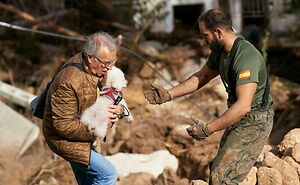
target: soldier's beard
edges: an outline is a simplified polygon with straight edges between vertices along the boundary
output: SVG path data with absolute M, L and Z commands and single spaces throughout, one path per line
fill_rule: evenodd
M 223 42 L 216 39 L 212 41 L 209 47 L 212 51 L 221 51 L 223 49 L 224 43 Z

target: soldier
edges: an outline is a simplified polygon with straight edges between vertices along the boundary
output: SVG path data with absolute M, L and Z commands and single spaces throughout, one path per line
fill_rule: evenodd
M 269 95 L 269 86 L 267 74 L 266 65 L 262 55 L 254 46 L 245 40 L 238 37 L 232 27 L 232 21 L 229 14 L 219 9 L 210 9 L 199 17 L 198 22 L 199 27 L 202 38 L 212 51 L 207 62 L 202 69 L 195 73 L 182 83 L 170 89 L 166 89 L 158 85 L 154 85 L 149 89 L 145 91 L 145 98 L 152 104 L 161 104 L 170 101 L 175 98 L 195 92 L 206 84 L 212 79 L 220 75 L 228 93 L 228 110 L 218 118 L 205 123 L 194 117 L 191 119 L 197 124 L 187 129 L 188 134 L 198 140 L 204 139 L 212 134 L 212 133 L 226 129 L 221 140 L 219 150 L 215 158 L 210 165 L 210 184 L 216 185 L 225 184 L 237 184 L 243 181 L 255 163 L 271 131 L 273 123 L 273 111 L 271 107 L 272 99 Z

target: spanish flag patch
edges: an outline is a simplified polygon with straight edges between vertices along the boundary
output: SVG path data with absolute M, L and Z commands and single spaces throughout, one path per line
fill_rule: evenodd
M 251 75 L 250 70 L 244 70 L 240 72 L 239 75 L 239 79 L 245 79 L 250 78 Z

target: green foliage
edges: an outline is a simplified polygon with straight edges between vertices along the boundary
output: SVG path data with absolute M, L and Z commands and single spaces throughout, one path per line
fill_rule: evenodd
M 300 0 L 291 0 L 290 3 L 289 7 L 287 11 L 287 13 L 292 13 L 299 12 L 300 10 Z
M 134 0 L 133 4 L 134 12 L 135 10 L 134 20 L 137 24 L 139 28 L 148 23 L 156 20 L 160 20 L 164 18 L 167 14 L 166 10 L 165 9 L 167 2 L 166 0 Z

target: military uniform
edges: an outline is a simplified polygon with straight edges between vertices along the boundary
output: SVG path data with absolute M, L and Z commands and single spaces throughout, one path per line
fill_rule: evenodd
M 262 108 L 264 93 L 266 88 L 267 76 L 267 71 L 265 62 L 260 52 L 255 47 L 245 40 L 241 40 L 238 44 L 236 53 L 233 60 L 232 74 L 236 87 L 248 83 L 257 83 L 257 89 L 251 105 L 251 111 L 242 118 L 240 122 L 236 123 L 230 127 L 226 129 L 221 140 L 219 150 L 217 155 L 211 164 L 210 184 L 216 185 L 225 184 L 237 184 L 245 178 L 255 163 L 272 129 L 274 112 L 271 108 L 272 100 L 271 96 L 268 96 L 268 103 L 266 107 Z M 228 59 L 230 54 L 226 54 L 223 50 L 221 54 L 217 52 L 212 52 L 207 63 L 208 68 L 212 70 L 218 70 L 228 93 L 228 99 L 227 101 L 228 107 L 232 106 L 236 100 L 235 93 L 230 92 L 229 79 L 229 63 Z

